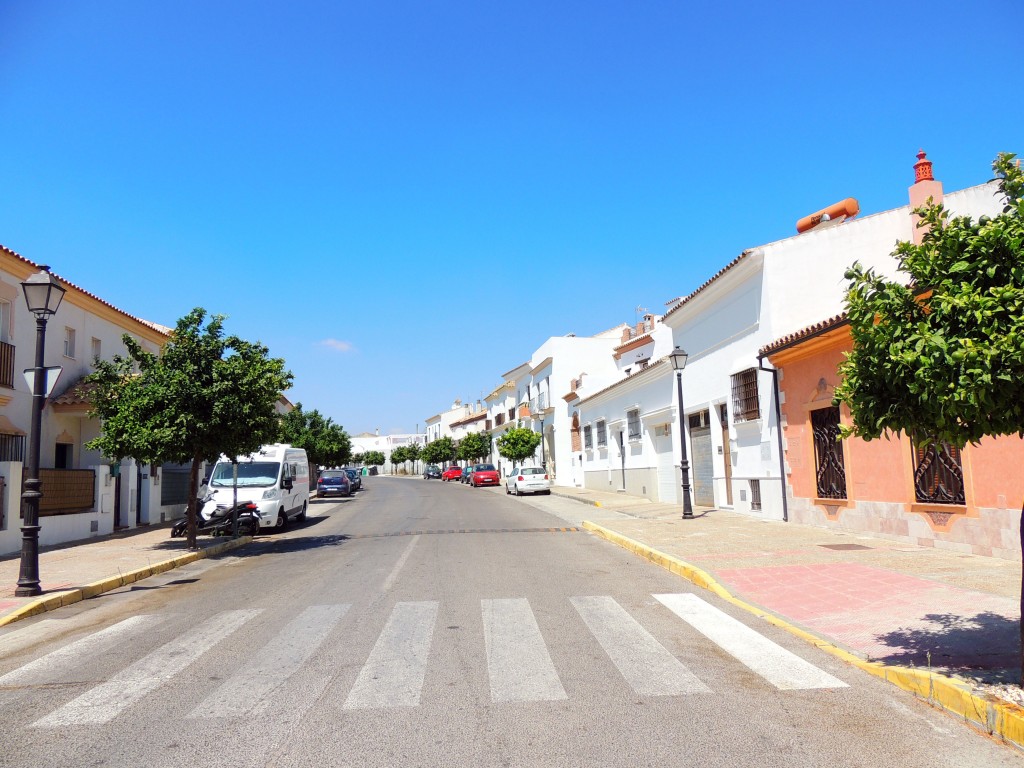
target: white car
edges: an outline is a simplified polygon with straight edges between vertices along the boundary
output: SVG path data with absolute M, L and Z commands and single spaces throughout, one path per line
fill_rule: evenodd
M 540 493 L 551 494 L 549 476 L 543 468 L 533 467 L 516 468 L 506 477 L 506 493 L 519 496 L 525 493 Z

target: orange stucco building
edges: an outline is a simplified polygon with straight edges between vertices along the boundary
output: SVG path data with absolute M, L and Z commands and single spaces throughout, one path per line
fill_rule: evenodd
M 847 407 L 832 405 L 833 392 L 839 381 L 837 366 L 853 347 L 847 322 L 841 315 L 777 341 L 761 351 L 779 371 L 790 521 L 813 524 L 951 550 L 1018 560 L 1021 555 L 1019 535 L 1021 509 L 1024 499 L 1024 441 L 1015 436 L 988 439 L 959 451 L 928 452 L 916 447 L 905 433 L 871 441 L 853 438 L 836 442 L 836 427 L 853 423 Z

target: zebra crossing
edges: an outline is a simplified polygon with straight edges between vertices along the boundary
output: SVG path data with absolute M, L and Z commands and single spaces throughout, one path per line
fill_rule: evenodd
M 208 653 L 216 655 L 224 640 L 263 613 L 262 608 L 220 611 L 30 724 L 38 729 L 107 723 L 188 669 Z M 292 679 L 345 623 L 354 613 L 351 604 L 312 605 L 300 611 L 262 648 L 254 648 L 248 662 L 198 701 L 188 714 L 188 719 L 233 717 L 265 710 L 279 689 Z M 525 598 L 481 599 L 480 614 L 491 700 L 496 704 L 559 701 L 570 698 L 529 601 Z M 440 609 L 438 601 L 400 602 L 395 605 L 345 698 L 343 710 L 358 711 L 420 706 Z M 716 681 L 700 679 L 612 596 L 577 596 L 568 601 L 620 677 L 637 695 L 656 697 L 700 695 L 712 692 Z M 679 630 L 699 633 L 779 691 L 844 688 L 847 684 L 794 654 L 694 594 L 665 594 L 651 596 L 680 621 Z M 83 660 L 133 642 L 166 617 L 136 616 L 93 633 L 0 676 L 0 703 L 5 691 L 55 683 L 81 666 Z

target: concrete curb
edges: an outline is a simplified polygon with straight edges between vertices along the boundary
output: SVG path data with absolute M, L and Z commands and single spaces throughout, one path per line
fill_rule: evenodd
M 589 521 L 582 521 L 583 528 L 712 592 L 724 600 L 798 637 L 847 663 L 913 694 L 931 705 L 963 718 L 968 725 L 997 737 L 1016 747 L 1024 749 L 1024 708 L 990 695 L 977 696 L 966 681 L 919 669 L 887 665 L 866 660 L 765 610 L 735 597 L 708 573 L 690 564 Z
M 599 501 L 593 501 L 585 499 L 569 494 L 559 493 L 555 488 L 551 488 L 551 494 L 558 497 L 573 500 L 581 503 L 600 508 L 604 505 Z
M 246 545 L 252 541 L 252 536 L 246 536 L 191 552 L 141 568 L 97 581 L 69 590 L 62 591 L 41 597 L 0 619 L 0 628 L 17 621 L 75 603 L 127 585 L 166 571 Z

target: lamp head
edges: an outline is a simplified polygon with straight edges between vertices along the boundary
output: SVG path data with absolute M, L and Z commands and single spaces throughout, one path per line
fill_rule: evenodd
M 684 369 L 687 361 L 688 355 L 686 351 L 677 345 L 669 356 L 674 370 L 679 371 Z
M 29 310 L 35 314 L 38 319 L 45 319 L 56 313 L 66 290 L 49 271 L 49 266 L 41 266 L 41 271 L 31 276 L 21 284 Z

